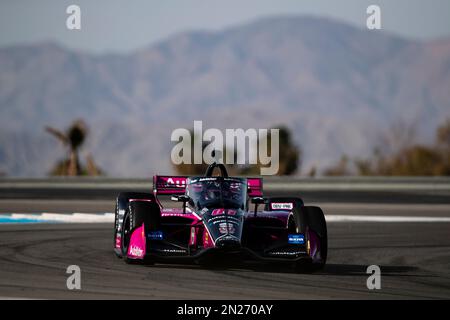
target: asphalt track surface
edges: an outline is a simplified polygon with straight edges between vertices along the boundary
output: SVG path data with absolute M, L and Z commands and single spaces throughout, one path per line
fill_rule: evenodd
M 113 255 L 112 248 L 112 224 L 0 224 L 0 298 L 89 299 L 246 299 L 450 299 L 450 223 L 424 222 L 420 223 L 358 222 L 334 222 L 328 224 L 329 234 L 329 256 L 328 263 L 324 270 L 313 274 L 299 274 L 287 267 L 259 265 L 237 265 L 214 269 L 191 265 L 157 264 L 153 266 L 139 265 L 128 265 Z M 449 204 L 431 204 L 427 200 L 423 203 L 323 203 L 327 215 L 342 214 L 450 217 L 450 208 Z M 114 200 L 98 199 L 71 200 L 59 199 L 45 200 L 31 199 L 1 199 L 0 212 L 112 212 Z M 373 264 L 381 266 L 381 290 L 368 290 L 366 286 L 366 268 Z M 66 268 L 70 265 L 78 265 L 81 269 L 81 290 L 68 290 L 66 286 Z

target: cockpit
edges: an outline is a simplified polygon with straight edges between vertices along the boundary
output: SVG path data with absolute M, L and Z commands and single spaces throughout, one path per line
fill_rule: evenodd
M 186 194 L 190 199 L 188 205 L 197 211 L 205 208 L 245 209 L 247 198 L 247 180 L 243 178 L 213 177 L 194 177 L 188 179 Z

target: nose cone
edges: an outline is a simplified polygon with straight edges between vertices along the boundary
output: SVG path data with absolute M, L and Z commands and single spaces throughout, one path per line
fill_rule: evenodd
M 229 250 L 233 250 L 238 249 L 241 247 L 241 243 L 240 240 L 232 236 L 225 236 L 218 239 L 217 240 L 215 244 L 217 248 L 219 248 Z
M 215 243 L 216 248 L 230 249 L 239 248 L 241 245 L 241 240 L 244 217 L 242 211 L 238 209 L 222 209 L 211 209 L 203 213 L 203 221 L 211 236 Z

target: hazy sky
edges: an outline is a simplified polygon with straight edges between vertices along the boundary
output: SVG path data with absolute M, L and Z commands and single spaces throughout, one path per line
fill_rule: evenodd
M 367 5 L 378 4 L 382 11 L 382 26 L 384 31 L 395 33 L 410 38 L 426 40 L 450 36 L 450 0 L 288 0 L 122 0 L 27 0 L 1 0 L 0 5 L 0 46 L 43 41 L 56 41 L 68 47 L 95 52 L 123 52 L 149 45 L 174 33 L 189 30 L 218 30 L 231 26 L 248 22 L 261 17 L 282 14 L 305 14 L 331 17 L 345 21 L 360 27 L 365 27 Z M 66 29 L 66 7 L 74 3 L 81 7 L 82 31 L 70 31 Z

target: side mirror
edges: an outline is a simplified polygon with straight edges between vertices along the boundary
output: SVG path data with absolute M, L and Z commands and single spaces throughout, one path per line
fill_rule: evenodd
M 255 204 L 254 215 L 255 218 L 257 215 L 257 209 L 259 204 L 264 204 L 266 200 L 265 198 L 261 197 L 253 197 L 255 198 L 251 198 L 251 203 L 254 204 Z
M 180 195 L 178 196 L 172 196 L 171 199 L 173 201 L 179 202 L 183 202 L 183 212 L 185 215 L 186 211 L 186 203 L 189 201 L 190 197 L 186 195 Z
M 189 196 L 185 195 L 181 195 L 177 196 L 173 196 L 172 195 L 171 200 L 177 202 L 181 202 L 185 203 L 189 201 Z
M 266 199 L 262 197 L 253 197 L 255 198 L 251 198 L 251 203 L 256 205 L 260 204 L 264 204 Z

